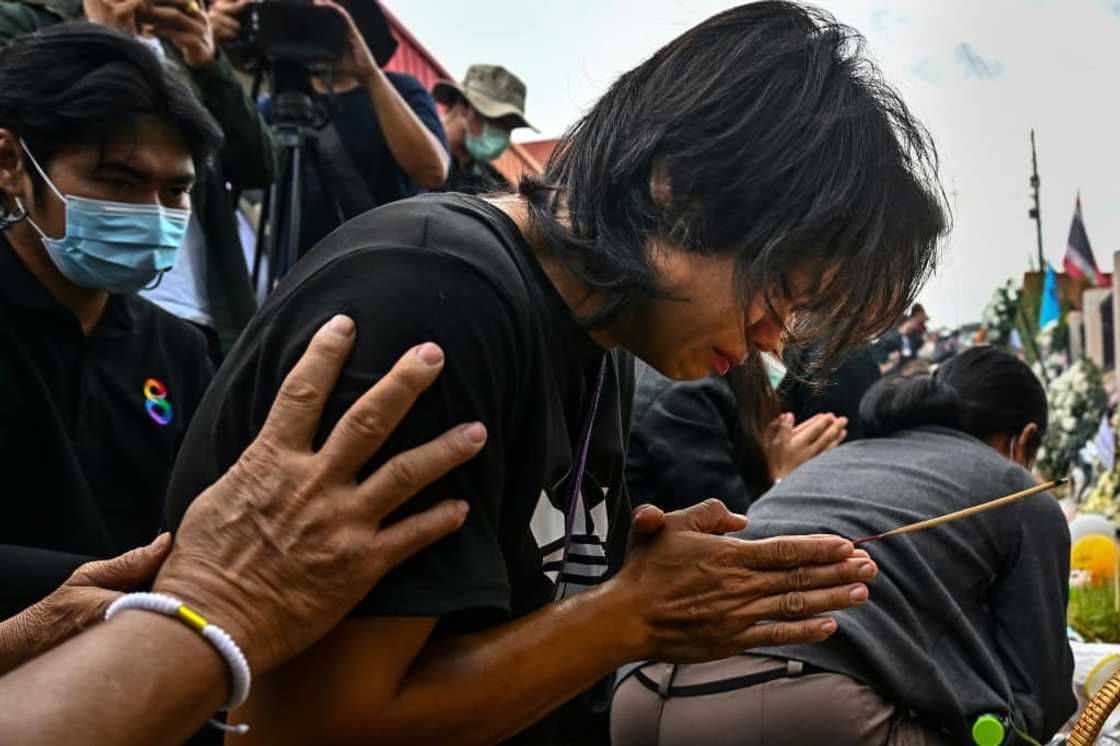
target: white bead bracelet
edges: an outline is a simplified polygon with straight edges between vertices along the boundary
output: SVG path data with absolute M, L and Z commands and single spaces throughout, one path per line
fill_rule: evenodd
M 232 682 L 230 697 L 223 710 L 229 711 L 241 705 L 247 699 L 251 684 L 251 672 L 247 660 L 238 645 L 227 632 L 212 623 L 174 597 L 158 593 L 130 593 L 120 597 L 110 605 L 106 612 L 106 621 L 127 608 L 154 612 L 178 619 L 196 631 L 216 649 L 225 661 L 231 674 Z M 248 725 L 231 726 L 216 720 L 210 720 L 212 724 L 227 732 L 244 733 L 248 731 Z

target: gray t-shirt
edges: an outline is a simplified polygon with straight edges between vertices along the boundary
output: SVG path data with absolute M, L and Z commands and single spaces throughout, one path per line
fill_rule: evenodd
M 865 547 L 881 569 L 864 606 L 835 614 L 840 626 L 832 638 L 821 644 L 758 649 L 749 652 L 800 660 L 859 679 L 918 715 L 927 725 L 950 734 L 954 742 L 967 744 L 970 724 L 979 713 L 1013 711 L 1034 737 L 1046 741 L 1076 709 L 1071 684 L 1073 661 L 1066 635 L 1070 540 L 1064 517 L 1054 498 L 1044 493 L 996 510 L 911 535 L 871 543 Z M 974 505 L 1034 485 L 1031 475 L 987 445 L 961 432 L 930 426 L 845 445 L 808 462 L 750 506 L 750 525 L 740 536 L 753 539 L 782 534 L 834 533 L 855 539 Z

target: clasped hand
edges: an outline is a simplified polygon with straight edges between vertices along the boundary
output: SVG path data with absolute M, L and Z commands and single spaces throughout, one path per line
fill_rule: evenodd
M 635 642 L 634 659 L 653 659 L 679 663 L 714 660 L 754 647 L 819 642 L 835 632 L 836 620 L 818 615 L 863 604 L 869 596 L 865 582 L 872 580 L 879 570 L 868 554 L 841 537 L 822 535 L 778 537 L 752 542 L 719 534 L 746 528 L 747 518 L 731 513 L 719 500 L 709 500 L 686 510 L 666 514 L 652 506 L 642 506 L 635 511 L 632 542 L 626 563 L 612 582 L 612 591 L 629 596 L 630 639 Z

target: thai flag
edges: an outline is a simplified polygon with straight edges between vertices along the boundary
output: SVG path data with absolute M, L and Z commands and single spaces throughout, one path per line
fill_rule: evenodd
M 1075 278 L 1085 278 L 1095 286 L 1103 287 L 1109 285 L 1109 280 L 1099 269 L 1095 260 L 1083 221 L 1081 207 L 1080 194 L 1078 193 L 1067 245 L 1067 249 L 1063 262 L 1063 267 L 1068 274 Z

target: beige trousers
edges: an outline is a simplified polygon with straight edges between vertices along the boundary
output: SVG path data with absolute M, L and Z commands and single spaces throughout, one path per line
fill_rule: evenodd
M 841 746 L 950 746 L 942 736 L 923 727 L 867 686 L 842 674 L 801 672 L 801 664 L 792 661 L 743 655 L 710 663 L 672 666 L 655 662 L 640 669 L 646 683 L 633 674 L 618 687 L 611 708 L 611 742 L 613 746 L 802 746 L 814 744 Z M 776 678 L 723 692 L 704 692 L 713 683 L 768 674 Z

